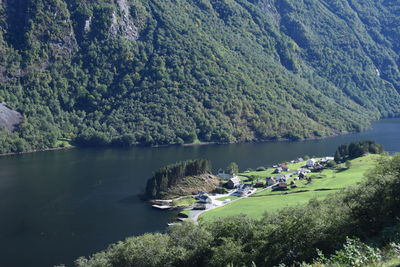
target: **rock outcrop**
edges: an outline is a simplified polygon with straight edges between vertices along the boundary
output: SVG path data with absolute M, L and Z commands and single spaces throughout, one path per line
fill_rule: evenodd
M 116 36 L 120 35 L 124 36 L 127 40 L 134 41 L 139 38 L 139 30 L 130 15 L 130 7 L 126 0 L 118 0 L 118 10 L 114 11 L 112 15 L 112 24 L 110 29 L 112 36 Z
M 0 128 L 4 128 L 10 131 L 13 131 L 18 124 L 21 123 L 22 119 L 22 115 L 18 112 L 7 107 L 5 103 L 0 103 Z

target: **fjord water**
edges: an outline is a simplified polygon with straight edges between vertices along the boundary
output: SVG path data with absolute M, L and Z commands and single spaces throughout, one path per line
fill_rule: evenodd
M 0 266 L 51 266 L 62 263 L 71 265 L 73 260 L 82 255 L 87 255 L 106 248 L 109 244 L 133 235 L 165 230 L 167 223 L 173 220 L 176 212 L 163 212 L 153 209 L 146 203 L 138 199 L 137 195 L 143 191 L 146 181 L 157 168 L 183 159 L 203 158 L 210 159 L 215 170 L 234 160 L 242 168 L 265 166 L 306 155 L 315 156 L 332 155 L 338 145 L 357 140 L 374 140 L 384 145 L 386 151 L 392 153 L 400 151 L 400 118 L 376 122 L 371 130 L 361 133 L 340 136 L 319 140 L 295 142 L 277 142 L 222 145 L 192 146 L 185 147 L 177 146 L 157 148 L 111 149 L 77 149 L 11 156 L 0 158 Z

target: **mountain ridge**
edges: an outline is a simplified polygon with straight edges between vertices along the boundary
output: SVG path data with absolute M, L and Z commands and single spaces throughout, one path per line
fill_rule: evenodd
M 400 21 L 396 15 L 400 5 L 392 1 L 378 1 L 340 0 L 332 2 L 321 0 L 294 1 L 252 0 L 207 0 L 187 1 L 101 0 L 95 1 L 57 0 L 49 4 L 42 0 L 4 1 L 0 2 L 0 81 L 0 99 L 23 114 L 25 119 L 14 133 L 3 130 L 0 135 L 1 153 L 52 147 L 58 138 L 68 138 L 81 145 L 97 146 L 110 145 L 157 145 L 202 142 L 232 142 L 287 139 L 303 139 L 363 130 L 369 127 L 372 120 L 399 115 L 400 83 L 399 35 Z

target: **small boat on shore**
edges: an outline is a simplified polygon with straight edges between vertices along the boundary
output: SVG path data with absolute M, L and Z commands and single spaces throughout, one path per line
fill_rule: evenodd
M 163 210 L 168 210 L 173 208 L 172 206 L 166 205 L 152 205 L 153 208 L 155 208 Z

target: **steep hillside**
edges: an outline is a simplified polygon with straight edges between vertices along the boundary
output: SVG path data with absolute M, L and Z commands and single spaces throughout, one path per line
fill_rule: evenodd
M 69 138 L 81 145 L 154 145 L 206 141 L 231 142 L 287 138 L 292 139 L 315 137 L 365 129 L 373 119 L 399 115 L 400 66 L 400 20 L 398 15 L 400 4 L 395 1 L 349 0 L 279 0 L 153 0 L 57 0 L 49 2 L 42 0 L 0 0 L 0 99 L 23 114 L 24 120 L 13 134 L 4 129 L 0 134 L 0 152 L 4 152 L 51 147 L 56 143 L 57 138 Z

